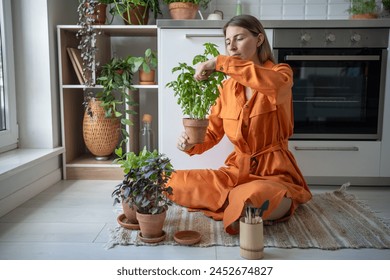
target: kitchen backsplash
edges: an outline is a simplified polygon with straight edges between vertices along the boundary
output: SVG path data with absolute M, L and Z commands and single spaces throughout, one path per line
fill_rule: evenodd
M 289 19 L 345 19 L 349 18 L 348 8 L 350 7 L 350 1 L 346 0 L 241 0 L 243 13 L 253 15 L 262 20 Z M 217 9 L 223 11 L 225 18 L 229 18 L 235 15 L 236 0 L 213 0 L 210 4 L 209 10 Z

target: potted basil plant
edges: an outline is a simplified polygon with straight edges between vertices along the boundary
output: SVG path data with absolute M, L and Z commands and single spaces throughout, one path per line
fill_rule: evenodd
M 177 99 L 177 103 L 181 106 L 182 113 L 186 116 L 183 120 L 184 127 L 189 139 L 189 144 L 203 143 L 209 121 L 208 118 L 209 111 L 212 105 L 214 105 L 219 95 L 219 87 L 222 87 L 222 83 L 225 78 L 225 74 L 216 71 L 211 74 L 207 80 L 202 81 L 198 81 L 194 78 L 195 70 L 194 65 L 208 60 L 212 57 L 219 55 L 218 46 L 212 43 L 204 43 L 204 53 L 196 55 L 193 59 L 192 65 L 182 62 L 177 66 L 172 69 L 172 73 L 179 72 L 179 74 L 176 79 L 166 84 L 166 87 L 173 89 L 174 95 Z M 196 131 L 194 135 L 194 130 Z

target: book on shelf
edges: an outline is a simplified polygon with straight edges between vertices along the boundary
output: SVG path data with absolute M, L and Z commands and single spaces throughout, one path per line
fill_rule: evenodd
M 79 81 L 82 86 L 86 82 L 84 77 L 83 75 L 82 64 L 81 51 L 75 48 L 68 47 L 67 50 L 69 56 L 76 74 Z

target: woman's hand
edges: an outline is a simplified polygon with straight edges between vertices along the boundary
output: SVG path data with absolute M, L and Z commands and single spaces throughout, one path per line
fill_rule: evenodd
M 216 62 L 216 58 L 211 58 L 211 59 L 205 62 L 203 62 L 197 65 L 194 77 L 197 81 L 209 79 L 208 78 L 213 72 L 215 72 Z
M 178 150 L 185 151 L 189 150 L 196 145 L 193 144 L 189 144 L 188 142 L 189 138 L 187 134 L 184 131 L 178 139 L 177 146 Z

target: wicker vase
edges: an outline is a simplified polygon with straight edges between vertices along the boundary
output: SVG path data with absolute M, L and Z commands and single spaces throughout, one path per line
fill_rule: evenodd
M 97 160 L 105 160 L 109 159 L 111 155 L 117 146 L 120 138 L 120 118 L 106 118 L 104 108 L 100 106 L 101 102 L 95 100 L 91 100 L 88 105 L 91 111 L 92 117 L 85 111 L 83 122 L 83 135 L 85 144 L 88 150 L 94 155 Z

